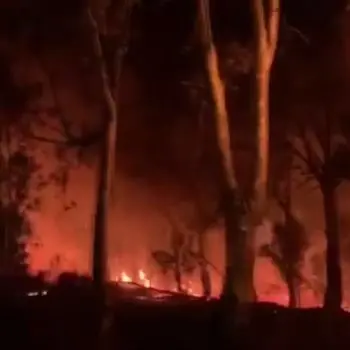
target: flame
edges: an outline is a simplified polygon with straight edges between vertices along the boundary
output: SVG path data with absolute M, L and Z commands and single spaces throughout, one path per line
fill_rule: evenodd
M 147 276 L 145 272 L 141 269 L 139 269 L 137 273 L 138 277 L 136 281 L 126 272 L 124 271 L 121 272 L 119 276 L 116 276 L 114 280 L 117 282 L 129 283 L 133 283 L 141 285 L 146 288 L 150 288 L 151 286 L 151 281 Z
M 117 277 L 116 280 L 119 281 L 126 283 L 132 283 L 133 281 L 131 277 L 125 272 L 123 271 L 120 276 L 121 277 Z
M 169 290 L 176 293 L 178 289 L 174 287 L 172 288 L 168 286 L 157 283 L 151 280 L 151 279 L 143 269 L 137 269 L 137 278 L 134 279 L 131 274 L 129 274 L 125 271 L 123 271 L 118 275 L 114 278 L 114 281 L 119 282 L 139 285 L 145 288 L 154 288 L 160 291 L 165 291 Z M 189 280 L 185 283 L 183 283 L 182 288 L 185 293 L 192 296 L 197 297 L 202 297 L 202 293 L 198 292 L 199 285 L 198 285 L 191 280 Z
M 144 271 L 142 270 L 138 270 L 138 277 L 141 283 L 144 287 L 149 288 L 151 287 L 151 280 L 147 278 L 147 277 Z
M 119 275 L 115 276 L 114 281 L 119 282 L 132 284 L 136 284 L 142 286 L 146 288 L 151 288 L 153 287 L 160 290 L 170 290 L 176 293 L 177 289 L 175 288 L 165 288 L 162 286 L 155 284 L 143 269 L 137 269 L 137 278 L 134 279 L 132 276 L 125 271 L 122 271 Z M 182 285 L 182 287 L 186 294 L 199 297 L 202 295 L 195 292 L 195 288 L 193 287 L 193 283 L 190 279 L 187 283 Z

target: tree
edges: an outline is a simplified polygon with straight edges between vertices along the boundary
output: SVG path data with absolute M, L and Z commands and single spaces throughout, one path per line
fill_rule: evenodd
M 210 274 L 210 268 L 217 272 L 215 267 L 207 258 L 205 243 L 207 234 L 210 229 L 218 225 L 221 218 L 218 208 L 215 202 L 213 203 L 210 198 L 203 196 L 199 193 L 195 193 L 193 196 L 193 202 L 191 208 L 184 219 L 184 225 L 186 230 L 190 236 L 190 240 L 188 246 L 189 261 L 193 260 L 195 264 L 199 269 L 203 293 L 204 297 L 210 297 L 212 294 L 212 288 Z
M 105 116 L 103 130 L 103 139 L 100 152 L 99 179 L 97 193 L 97 200 L 95 216 L 94 240 L 93 249 L 93 278 L 97 289 L 103 294 L 104 284 L 106 280 L 106 243 L 108 227 L 108 217 L 110 202 L 110 196 L 113 189 L 112 183 L 115 176 L 115 156 L 117 136 L 118 101 L 118 90 L 120 86 L 120 78 L 129 37 L 129 28 L 131 13 L 134 4 L 132 0 L 124 0 L 121 9 L 117 9 L 117 4 L 113 1 L 102 11 L 103 15 L 99 26 L 90 8 L 87 9 L 87 17 L 90 27 L 94 58 L 99 72 L 105 107 Z M 117 36 L 112 32 L 108 22 L 108 18 L 115 18 L 120 14 L 113 12 L 117 10 L 121 11 L 123 15 L 117 31 Z M 108 52 L 103 49 L 103 41 L 108 41 L 113 49 Z
M 319 57 L 317 61 L 302 52 L 302 63 L 299 59 L 298 71 L 301 73 L 299 77 L 295 75 L 295 70 L 291 71 L 290 86 L 294 86 L 294 91 L 289 92 L 297 95 L 297 101 L 293 101 L 293 115 L 291 119 L 294 124 L 294 139 L 292 143 L 294 155 L 298 163 L 296 166 L 306 183 L 312 183 L 320 192 L 323 202 L 323 209 L 325 229 L 326 251 L 325 255 L 326 263 L 326 277 L 327 283 L 324 298 L 324 307 L 334 312 L 341 308 L 342 300 L 342 279 L 340 255 L 340 230 L 339 225 L 337 191 L 341 183 L 349 178 L 349 149 L 345 141 L 344 132 L 346 128 L 342 127 L 341 122 L 344 111 L 348 110 L 348 84 L 343 73 L 346 69 L 343 48 L 339 40 L 338 22 L 331 20 L 331 26 L 327 25 L 327 36 L 322 32 L 321 37 L 314 34 L 307 39 L 302 51 L 311 52 Z M 294 61 L 298 64 L 298 56 Z
M 312 124 L 304 120 L 297 123 L 296 132 L 297 139 L 294 143 L 294 153 L 299 162 L 298 169 L 300 173 L 304 178 L 306 183 L 315 182 L 322 195 L 325 224 L 326 252 L 326 277 L 327 283 L 324 298 L 324 307 L 329 310 L 340 310 L 342 303 L 342 292 L 343 294 L 340 249 L 340 230 L 337 191 L 341 183 L 350 179 L 350 150 L 347 140 L 347 128 L 341 111 L 344 105 L 343 97 L 345 89 L 342 73 L 330 63 L 324 63 L 324 57 L 319 62 L 312 78 L 314 83 L 319 85 L 312 95 L 316 100 L 319 106 L 313 107 L 315 116 L 311 114 Z M 315 75 L 322 70 L 322 78 Z
M 195 209 L 194 218 L 189 222 L 189 226 L 194 230 L 197 243 L 197 251 L 192 250 L 191 255 L 195 257 L 200 270 L 200 277 L 202 285 L 203 291 L 203 295 L 206 297 L 210 297 L 212 293 L 212 288 L 210 276 L 209 267 L 213 267 L 207 259 L 206 256 L 205 241 L 206 235 L 209 229 L 215 225 L 220 217 L 218 212 L 205 210 L 202 203 L 200 201 L 196 201 L 195 205 Z
M 257 134 L 257 168 L 255 186 L 254 211 L 255 218 L 259 223 L 266 210 L 269 166 L 269 100 L 270 96 L 269 92 L 271 68 L 274 61 L 278 38 L 280 11 L 280 4 L 279 0 L 269 0 L 267 10 L 262 0 L 252 0 L 252 4 L 254 20 L 255 38 L 256 48 L 255 46 L 256 69 L 255 75 L 256 79 L 256 112 Z
M 93 239 L 93 280 L 100 311 L 98 339 L 98 347 L 106 348 L 108 330 L 111 323 L 111 316 L 105 313 L 106 294 L 105 285 L 107 278 L 107 264 L 106 247 L 108 231 L 109 208 L 111 203 L 111 194 L 113 190 L 113 182 L 115 178 L 115 170 L 118 114 L 118 93 L 120 85 L 120 78 L 129 38 L 129 25 L 134 3 L 132 0 L 125 0 L 122 4 L 121 11 L 123 15 L 117 31 L 118 35 L 112 35 L 108 20 L 110 18 L 116 19 L 118 7 L 117 2 L 113 1 L 106 7 L 97 12 L 103 14 L 99 26 L 93 14 L 92 9 L 88 6 L 86 12 L 86 17 L 90 26 L 92 47 L 95 62 L 100 79 L 105 113 L 103 121 L 103 138 L 99 149 L 100 162 L 98 169 L 97 197 Z M 103 49 L 103 40 L 110 43 L 112 49 L 107 51 Z
M 305 252 L 308 246 L 306 232 L 304 225 L 296 216 L 293 211 L 293 203 L 292 198 L 295 187 L 295 181 L 294 177 L 295 173 L 295 156 L 292 148 L 286 139 L 291 132 L 289 122 L 285 121 L 283 128 L 278 129 L 278 135 L 274 135 L 273 142 L 273 149 L 276 152 L 271 152 L 271 166 L 274 166 L 271 171 L 270 180 L 270 190 L 279 208 L 282 212 L 283 219 L 279 220 L 274 223 L 272 232 L 273 236 L 272 242 L 261 247 L 260 254 L 270 259 L 278 270 L 288 289 L 289 295 L 289 307 L 297 307 L 299 302 L 299 288 L 300 284 L 305 282 L 309 285 L 311 284 L 302 277 L 301 269 L 304 259 Z
M 326 267 L 327 285 L 324 298 L 324 307 L 331 310 L 336 310 L 340 308 L 342 303 L 342 283 L 340 257 L 340 234 L 336 192 L 340 184 L 345 180 L 349 179 L 349 167 L 350 152 L 346 145 L 335 141 L 336 136 L 332 130 L 331 116 L 327 112 L 325 129 L 323 135 L 309 130 L 303 130 L 300 136 L 302 150 L 299 148 L 295 148 L 295 153 L 302 163 L 300 171 L 305 177 L 307 181 L 316 180 L 323 198 L 325 223 L 325 231 L 327 247 L 326 250 Z M 317 151 L 322 149 L 322 155 Z
M 25 248 L 26 241 L 31 233 L 31 227 L 27 215 L 28 208 L 35 209 L 35 199 L 31 196 L 30 189 L 31 181 L 37 169 L 34 159 L 28 155 L 25 149 L 13 149 L 9 143 L 9 138 L 4 135 L 9 134 L 3 130 L 1 141 L 0 168 L 0 189 L 1 193 L 0 210 L 0 257 L 1 255 L 0 270 L 1 274 L 14 275 L 19 274 L 23 274 L 27 272 L 27 256 Z
M 256 98 L 255 103 L 257 134 L 256 145 L 257 149 L 256 162 L 256 169 L 253 199 L 251 209 L 250 227 L 248 230 L 249 239 L 253 241 L 255 227 L 260 225 L 264 216 L 266 215 L 267 207 L 269 166 L 270 120 L 269 104 L 270 94 L 270 78 L 272 65 L 274 61 L 278 38 L 280 13 L 280 0 L 269 0 L 267 8 L 264 5 L 264 1 L 260 0 L 251 0 L 252 7 L 254 28 L 255 40 L 255 78 Z M 251 264 L 254 266 L 254 259 Z
M 295 216 L 289 203 L 280 201 L 280 205 L 284 213 L 284 219 L 283 223 L 275 223 L 273 231 L 274 237 L 272 243 L 268 245 L 264 245 L 261 249 L 261 254 L 271 259 L 271 260 L 278 269 L 282 278 L 286 283 L 289 294 L 289 307 L 297 307 L 299 302 L 298 291 L 300 283 L 304 281 L 300 271 L 304 253 L 307 247 L 306 240 L 306 235 L 304 227 Z
M 27 273 L 27 257 L 26 244 L 32 232 L 32 228 L 28 216 L 28 212 L 38 209 L 40 201 L 36 190 L 40 190 L 38 172 L 40 168 L 25 141 L 20 124 L 22 120 L 22 115 L 28 104 L 36 94 L 37 88 L 37 83 L 19 85 L 14 78 L 11 56 L 6 52 L 1 51 L 0 56 L 1 97 L 0 102 L 0 215 L 0 274 L 14 275 Z
M 219 151 L 220 162 L 222 177 L 222 208 L 225 224 L 225 272 L 222 293 L 222 297 L 230 299 L 236 294 L 240 301 L 251 300 L 255 294 L 252 280 L 247 283 L 247 281 L 243 281 L 246 274 L 244 270 L 249 266 L 252 255 L 252 247 L 245 245 L 246 233 L 243 227 L 243 219 L 245 210 L 242 198 L 240 194 L 236 177 L 231 146 L 231 140 L 229 118 L 226 104 L 225 87 L 219 71 L 218 57 L 213 39 L 211 24 L 209 4 L 208 0 L 198 0 L 199 29 L 202 47 L 210 90 L 213 103 L 213 112 L 216 129 L 216 139 Z
M 192 273 L 195 268 L 195 263 L 194 258 L 190 256 L 191 248 L 191 244 L 184 233 L 176 226 L 172 225 L 171 230 L 171 252 L 163 250 L 157 250 L 152 252 L 152 257 L 162 269 L 163 273 L 167 273 L 169 270 L 173 273 L 177 291 L 180 293 L 184 293 L 186 292 L 183 285 L 183 274 L 188 273 Z

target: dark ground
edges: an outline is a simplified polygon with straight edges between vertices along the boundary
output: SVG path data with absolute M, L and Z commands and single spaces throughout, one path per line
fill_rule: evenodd
M 128 300 L 115 294 L 113 306 L 110 310 L 113 317 L 110 335 L 110 348 L 124 350 L 151 349 L 155 350 L 210 349 L 267 349 L 272 350 L 307 349 L 350 349 L 350 316 L 344 312 L 333 318 L 332 323 L 320 309 L 297 310 L 286 309 L 272 304 L 257 304 L 252 307 L 249 323 L 233 327 L 231 343 L 222 331 L 218 315 L 219 305 L 218 301 L 188 300 L 174 297 L 166 301 L 153 302 Z M 29 297 L 13 293 L 4 293 L 0 301 L 0 315 L 1 319 L 0 336 L 2 349 L 22 349 L 26 348 L 51 350 L 60 349 L 95 349 L 97 310 L 90 292 L 84 287 L 61 286 L 50 290 L 47 295 Z

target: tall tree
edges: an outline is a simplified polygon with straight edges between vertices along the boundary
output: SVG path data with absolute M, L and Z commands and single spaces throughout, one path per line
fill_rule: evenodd
M 306 240 L 306 234 L 304 226 L 295 216 L 293 212 L 289 200 L 279 202 L 284 213 L 284 221 L 281 223 L 275 223 L 273 232 L 274 236 L 271 244 L 262 246 L 261 254 L 269 258 L 279 271 L 282 278 L 286 283 L 289 294 L 289 307 L 297 307 L 299 303 L 299 289 L 300 283 L 304 281 L 301 274 L 301 266 L 303 259 L 304 252 L 307 247 Z
M 264 6 L 264 0 L 252 0 L 252 7 L 255 38 L 255 57 L 256 61 L 255 65 L 256 91 L 256 100 L 255 105 L 257 129 L 257 152 L 256 177 L 254 189 L 253 212 L 253 225 L 259 225 L 266 212 L 269 168 L 269 128 L 270 114 L 269 110 L 270 88 L 270 78 L 272 65 L 274 61 L 278 38 L 280 13 L 280 0 L 268 0 L 268 6 Z
M 124 0 L 121 8 L 117 8 L 117 4 L 113 1 L 102 11 L 103 15 L 99 24 L 95 18 L 90 8 L 87 9 L 87 17 L 91 31 L 91 37 L 94 57 L 101 83 L 101 88 L 103 93 L 105 116 L 104 115 L 103 138 L 100 149 L 100 162 L 99 167 L 95 221 L 93 251 L 93 280 L 98 291 L 103 295 L 104 285 L 107 279 L 107 269 L 106 244 L 108 229 L 108 220 L 112 189 L 112 184 L 115 174 L 115 159 L 117 136 L 118 106 L 118 89 L 120 85 L 120 78 L 124 59 L 128 43 L 130 18 L 133 5 L 133 0 Z M 109 27 L 108 19 L 117 17 L 120 14 L 114 12 L 118 10 L 122 11 L 122 16 L 116 36 Z
M 91 32 L 92 47 L 97 69 L 100 79 L 104 105 L 103 138 L 101 142 L 99 155 L 100 159 L 98 170 L 97 200 L 95 214 L 95 221 L 93 237 L 93 279 L 100 308 L 99 330 L 97 347 L 102 348 L 108 347 L 107 339 L 112 317 L 111 315 L 105 313 L 104 309 L 106 301 L 105 285 L 107 278 L 107 257 L 106 247 L 108 232 L 109 209 L 111 202 L 111 197 L 115 175 L 118 111 L 118 92 L 120 85 L 120 78 L 129 37 L 129 26 L 133 4 L 133 0 L 126 0 L 122 2 L 112 1 L 100 13 L 103 14 L 99 24 L 95 18 L 90 7 L 87 8 L 87 17 Z M 120 21 L 115 33 L 109 25 L 112 20 L 116 21 L 119 16 Z M 121 15 L 117 12 L 120 9 Z
M 301 162 L 301 172 L 305 177 L 307 181 L 316 181 L 319 186 L 323 200 L 325 224 L 326 248 L 326 268 L 327 284 L 324 299 L 324 307 L 330 310 L 340 310 L 342 303 L 342 278 L 340 258 L 340 231 L 338 214 L 337 195 L 337 190 L 342 181 L 350 179 L 350 153 L 349 148 L 345 145 L 336 141 L 337 137 L 331 121 L 332 116 L 327 112 L 325 117 L 326 121 L 325 129 L 322 133 L 309 130 L 300 133 L 301 147 L 295 149 L 295 153 Z M 323 153 L 320 155 L 319 150 Z
M 231 140 L 229 118 L 226 101 L 225 86 L 223 80 L 220 75 L 217 51 L 213 39 L 211 24 L 209 3 L 208 0 L 198 0 L 198 9 L 199 25 L 201 41 L 213 104 L 217 143 L 219 151 L 223 183 L 222 208 L 225 221 L 225 273 L 222 292 L 222 297 L 228 297 L 229 300 L 235 293 L 241 302 L 252 298 L 254 294 L 252 282 L 248 288 L 242 281 L 243 271 L 247 265 L 244 261 L 250 255 L 245 244 L 246 233 L 243 227 L 244 208 L 242 199 L 240 195 L 233 162 L 233 156 L 231 146 Z

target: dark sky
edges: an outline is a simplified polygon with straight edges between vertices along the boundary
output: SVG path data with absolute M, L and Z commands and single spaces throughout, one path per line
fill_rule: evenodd
M 137 82 L 137 92 L 122 88 L 120 128 L 120 148 L 125 150 L 127 158 L 138 158 L 139 167 L 147 167 L 151 156 L 154 169 L 181 177 L 182 170 L 191 168 L 196 139 L 198 124 L 198 110 L 199 102 L 190 98 L 189 91 L 183 86 L 182 81 L 190 81 L 196 76 L 204 74 L 199 52 L 195 48 L 196 43 L 195 30 L 195 1 L 183 0 L 149 0 L 141 1 L 134 14 L 132 22 L 132 34 L 129 52 L 126 62 L 126 72 L 123 77 L 123 84 L 130 84 L 126 82 L 131 74 Z M 43 53 L 67 50 L 67 55 L 84 56 L 88 39 L 84 35 L 79 15 L 84 1 L 80 0 L 48 1 L 13 0 L 0 2 L 0 30 L 3 37 L 14 41 L 23 42 L 38 56 Z M 276 64 L 277 70 L 279 63 L 301 52 L 300 45 L 294 51 L 294 46 L 290 45 L 288 24 L 298 28 L 317 46 L 331 38 L 334 20 L 344 5 L 344 1 L 332 0 L 317 1 L 317 7 L 314 0 L 286 0 L 282 2 L 281 47 L 289 53 L 282 55 Z M 248 1 L 217 0 L 211 2 L 213 27 L 223 68 L 232 55 L 230 49 L 231 42 L 239 42 L 244 47 L 249 47 L 252 39 L 251 30 L 251 15 L 249 10 Z M 239 85 L 239 90 L 228 92 L 229 109 L 236 129 L 239 124 L 239 135 L 245 134 L 244 127 L 251 136 L 254 122 L 251 116 L 251 98 L 252 94 L 251 75 L 237 76 L 228 72 L 228 84 Z M 210 113 L 208 109 L 205 117 L 207 153 L 206 164 L 213 164 L 215 151 Z M 287 78 L 277 72 L 274 75 L 284 87 Z M 283 96 L 279 97 L 274 101 L 283 101 Z M 244 155 L 244 160 L 253 159 Z

